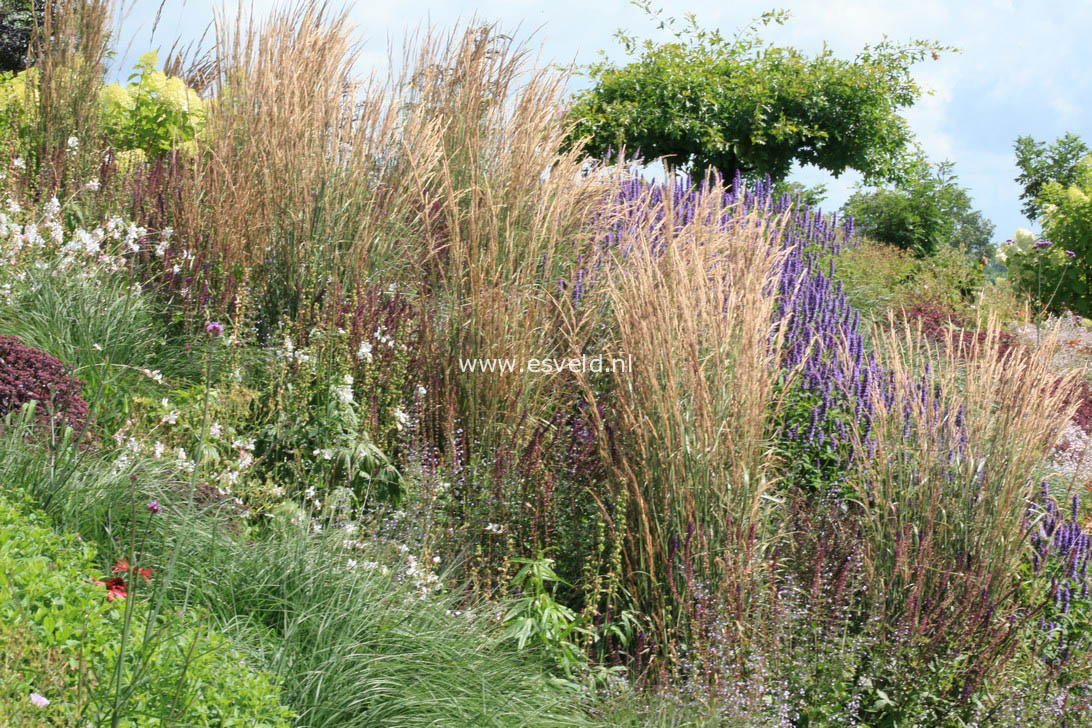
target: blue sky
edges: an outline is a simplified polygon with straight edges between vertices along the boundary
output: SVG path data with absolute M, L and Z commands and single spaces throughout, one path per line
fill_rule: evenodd
M 730 32 L 766 10 L 783 7 L 793 15 L 785 26 L 768 29 L 765 37 L 778 43 L 816 51 L 825 42 L 842 57 L 851 57 L 865 44 L 887 36 L 895 40 L 930 39 L 962 50 L 916 66 L 915 77 L 932 92 L 905 114 L 923 147 L 934 161 L 950 160 L 977 205 L 997 226 L 995 238 L 1008 239 L 1017 227 L 1035 227 L 1020 214 L 1012 142 L 1022 134 L 1049 141 L 1070 130 L 1092 143 L 1092 113 L 1084 101 L 1092 98 L 1092 46 L 1087 39 L 1092 23 L 1092 0 L 1041 3 L 1024 0 L 854 0 L 736 1 L 683 0 L 652 3 L 674 16 L 693 11 L 702 25 Z M 413 2 L 345 1 L 363 44 L 363 62 L 378 68 L 385 66 L 387 43 L 426 22 L 445 28 L 474 17 L 498 23 L 507 32 L 532 38 L 544 62 L 584 64 L 596 60 L 601 49 L 616 61 L 625 58 L 613 33 L 621 27 L 637 37 L 661 38 L 651 20 L 626 0 L 422 0 Z M 128 69 L 137 55 L 151 48 L 168 49 L 177 37 L 185 41 L 200 37 L 220 3 L 209 0 L 165 0 L 156 32 L 151 31 L 160 4 L 157 0 L 132 0 L 119 26 L 120 67 Z M 831 193 L 825 207 L 838 208 L 853 189 L 854 175 L 846 174 L 836 180 L 822 171 L 804 169 L 795 176 L 806 183 L 827 182 Z M 267 0 L 252 3 L 258 14 L 275 4 Z M 574 91 L 587 81 L 578 77 L 572 83 Z

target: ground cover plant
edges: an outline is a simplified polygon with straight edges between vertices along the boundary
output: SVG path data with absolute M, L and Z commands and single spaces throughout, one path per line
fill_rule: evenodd
M 0 80 L 4 212 L 0 213 L 0 635 L 0 718 L 18 724 L 393 726 L 725 725 L 844 726 L 1080 725 L 1089 719 L 1089 533 L 1076 479 L 1055 473 L 1058 448 L 1086 419 L 1088 383 L 1069 364 L 1069 329 L 1041 324 L 1033 341 L 1006 328 L 1026 301 L 988 281 L 987 271 L 953 245 L 920 257 L 864 238 L 852 219 L 823 214 L 748 171 L 646 180 L 626 164 L 592 159 L 573 126 L 563 71 L 533 65 L 525 44 L 486 24 L 411 39 L 387 77 L 355 78 L 358 47 L 346 15 L 309 1 L 262 16 L 218 14 L 205 56 L 145 55 L 127 86 L 106 83 L 109 4 L 82 1 L 46 7 L 49 26 L 32 34 L 28 69 Z M 895 107 L 909 102 L 908 51 L 894 50 Z

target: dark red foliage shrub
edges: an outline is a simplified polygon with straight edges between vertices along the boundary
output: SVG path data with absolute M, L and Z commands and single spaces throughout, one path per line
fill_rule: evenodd
M 0 416 L 19 410 L 30 401 L 37 401 L 37 418 L 39 423 L 48 424 L 66 423 L 78 432 L 84 431 L 88 417 L 88 405 L 82 397 L 83 383 L 69 376 L 69 368 L 57 359 L 39 350 L 23 346 L 17 337 L 0 337 Z
M 954 310 L 936 302 L 925 299 L 909 301 L 901 310 L 902 317 L 914 326 L 920 325 L 923 336 L 934 341 L 944 342 L 948 331 L 953 329 L 953 342 L 964 352 L 969 354 L 978 350 L 985 341 L 986 336 L 985 332 L 973 330 L 973 323 L 966 320 Z M 1001 331 L 998 335 L 998 354 L 1003 355 L 1018 345 L 1018 338 L 1009 332 Z

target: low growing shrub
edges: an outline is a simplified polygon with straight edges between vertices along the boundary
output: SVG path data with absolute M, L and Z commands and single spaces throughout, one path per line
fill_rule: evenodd
M 17 337 L 0 336 L 0 416 L 19 411 L 28 402 L 37 402 L 36 414 L 40 423 L 48 425 L 65 424 L 81 433 L 88 425 L 88 406 L 82 395 L 83 383 L 69 376 L 70 368 L 58 360 L 39 350 L 24 346 Z

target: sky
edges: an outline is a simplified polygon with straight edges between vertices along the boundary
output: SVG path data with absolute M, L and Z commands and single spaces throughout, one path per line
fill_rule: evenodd
M 904 113 L 924 150 L 934 162 L 951 161 L 962 185 L 969 189 L 975 205 L 996 225 L 995 240 L 1009 239 L 1017 227 L 1038 228 L 1021 215 L 1013 146 L 1016 137 L 1026 135 L 1048 142 L 1071 130 L 1092 144 L 1092 110 L 1083 102 L 1092 97 L 1092 44 L 1087 43 L 1092 21 L 1092 0 L 1064 0 L 1048 3 L 1020 0 L 733 0 L 680 0 L 651 3 L 675 18 L 692 11 L 702 26 L 729 34 L 767 10 L 784 8 L 792 15 L 784 26 L 767 28 L 763 35 L 772 42 L 814 52 L 826 44 L 841 57 L 851 58 L 865 45 L 888 37 L 895 41 L 927 39 L 960 49 L 914 67 L 914 77 L 930 92 Z M 639 38 L 666 39 L 653 20 L 627 0 L 415 0 L 411 2 L 348 0 L 333 6 L 346 8 L 362 42 L 362 64 L 380 69 L 386 65 L 388 43 L 400 40 L 405 32 L 427 24 L 446 29 L 471 19 L 498 23 L 499 29 L 531 43 L 544 63 L 585 64 L 599 60 L 601 50 L 614 62 L 627 60 L 614 34 L 619 28 Z M 129 0 L 118 26 L 119 52 L 116 75 L 124 77 L 140 52 L 200 38 L 212 20 L 214 9 L 237 5 L 234 0 Z M 858 178 L 849 172 L 836 179 L 822 170 L 807 168 L 795 171 L 792 177 L 810 185 L 823 181 L 829 187 L 825 209 L 838 209 L 853 190 Z M 276 4 L 269 0 L 255 0 L 252 4 L 258 16 Z M 575 75 L 570 85 L 573 92 L 588 85 L 588 80 Z

